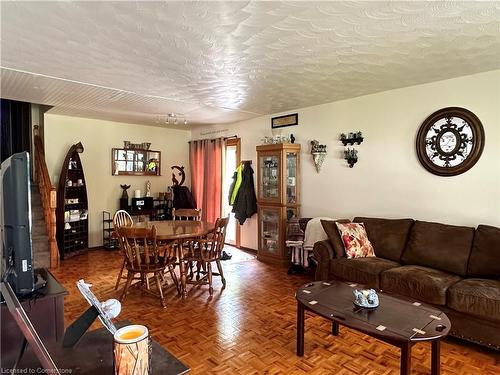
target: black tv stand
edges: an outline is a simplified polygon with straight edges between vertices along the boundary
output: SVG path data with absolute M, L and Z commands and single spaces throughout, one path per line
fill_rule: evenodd
M 54 342 L 58 340 L 62 340 L 64 333 L 64 296 L 68 294 L 66 290 L 47 269 L 39 269 L 35 271 L 46 281 L 45 285 L 39 288 L 36 292 L 25 295 L 18 298 L 37 332 L 44 343 Z M 1 349 L 2 367 L 11 368 L 20 352 L 23 342 L 24 337 L 13 319 L 1 318 Z M 4 301 L 0 305 L 0 316 L 5 317 L 11 315 Z
M 38 292 L 38 291 L 46 286 L 47 282 L 47 270 L 45 269 L 35 269 L 34 274 L 34 292 Z

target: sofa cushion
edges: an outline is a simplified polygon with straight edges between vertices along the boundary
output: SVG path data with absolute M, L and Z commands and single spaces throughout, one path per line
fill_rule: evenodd
M 380 277 L 380 287 L 385 291 L 408 296 L 420 301 L 437 305 L 446 305 L 447 289 L 454 284 L 461 280 L 459 276 L 433 269 L 425 267 L 413 265 L 409 265 L 391 269 L 382 273 Z
M 419 221 L 416 221 L 411 230 L 407 247 L 403 254 L 402 262 L 406 264 L 424 266 L 465 276 L 467 271 L 467 265 L 474 235 L 474 228 Z
M 369 240 L 363 223 L 336 223 L 336 224 L 345 249 L 346 257 L 350 259 L 354 258 L 371 257 L 375 256 L 372 244 Z
M 479 225 L 475 233 L 474 239 L 468 265 L 468 271 L 467 273 L 469 276 L 482 277 L 500 278 L 500 228 L 483 225 Z
M 360 223 L 364 223 L 369 239 L 373 245 L 376 256 L 394 261 L 399 262 L 404 249 L 406 245 L 409 233 L 414 221 L 413 219 L 389 219 L 375 218 L 357 217 L 352 221 Z
M 330 261 L 330 274 L 332 274 L 336 277 L 341 279 L 358 283 L 374 288 L 379 288 L 379 276 L 383 271 L 400 266 L 400 264 L 386 259 L 375 257 L 368 257 L 366 258 L 358 258 L 350 259 L 344 258 L 334 259 Z
M 351 221 L 348 219 L 340 219 L 336 220 L 321 220 L 321 223 L 325 232 L 327 235 L 334 249 L 336 258 L 344 257 L 345 253 L 344 246 L 336 225 L 336 222 L 343 223 L 348 223 Z
M 448 288 L 448 307 L 460 312 L 500 322 L 500 281 L 487 279 L 465 279 Z

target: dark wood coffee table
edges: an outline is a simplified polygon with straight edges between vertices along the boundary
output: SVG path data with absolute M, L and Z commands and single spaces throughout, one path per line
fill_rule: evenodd
M 332 335 L 338 335 L 340 325 L 346 326 L 398 347 L 401 349 L 401 374 L 411 374 L 411 348 L 416 342 L 428 341 L 432 342 L 432 355 L 431 374 L 436 375 L 440 374 L 440 339 L 446 336 L 451 328 L 451 324 L 447 316 L 439 310 L 419 302 L 379 292 L 380 306 L 374 309 L 365 309 L 357 307 L 353 303 L 354 298 L 353 293 L 354 288 L 363 289 L 362 285 L 337 281 L 319 281 L 306 284 L 299 288 L 296 293 L 296 298 L 298 303 L 297 316 L 297 356 L 304 356 L 304 314 L 306 310 L 326 318 L 332 321 Z

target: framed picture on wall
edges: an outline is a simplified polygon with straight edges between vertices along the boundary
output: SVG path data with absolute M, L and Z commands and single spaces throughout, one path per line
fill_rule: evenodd
M 298 125 L 298 113 L 294 113 L 296 114 L 283 115 L 283 116 L 274 117 L 271 119 L 271 123 L 272 129 Z

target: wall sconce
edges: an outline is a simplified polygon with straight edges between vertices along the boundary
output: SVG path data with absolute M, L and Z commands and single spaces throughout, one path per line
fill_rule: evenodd
M 310 141 L 311 147 L 311 155 L 313 156 L 313 160 L 316 168 L 316 171 L 319 173 L 322 165 L 327 154 L 327 147 L 328 146 L 319 144 L 319 141 L 315 140 Z
M 353 168 L 354 164 L 358 161 L 357 150 L 348 148 L 348 149 L 344 151 L 344 158 L 347 162 L 350 168 Z
M 360 145 L 363 141 L 364 139 L 361 131 L 355 132 L 357 133 L 349 132 L 347 136 L 344 132 L 341 134 L 340 139 L 344 146 L 357 144 Z

